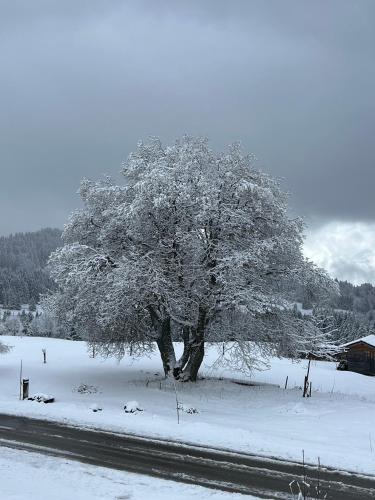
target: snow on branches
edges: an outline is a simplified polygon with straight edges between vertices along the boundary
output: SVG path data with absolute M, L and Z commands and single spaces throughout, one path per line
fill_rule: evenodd
M 52 274 L 60 288 L 56 309 L 76 324 L 84 333 L 83 337 L 98 344 L 103 351 L 123 353 L 125 344 L 143 350 L 152 347 L 154 340 L 159 348 L 165 372 L 184 380 L 195 380 L 204 355 L 204 344 L 207 338 L 223 341 L 235 339 L 237 343 L 251 339 L 256 342 L 268 341 L 290 352 L 297 352 L 299 344 L 306 338 L 306 330 L 292 321 L 286 320 L 281 312 L 296 286 L 308 284 L 315 293 L 332 292 L 335 286 L 325 273 L 306 261 L 302 255 L 303 229 L 301 220 L 290 218 L 287 211 L 287 197 L 276 180 L 256 169 L 253 157 L 242 154 L 239 144 L 231 145 L 226 152 L 218 154 L 211 150 L 206 139 L 184 137 L 171 146 L 165 148 L 157 138 L 141 144 L 123 166 L 124 186 L 114 186 L 108 178 L 103 182 L 82 181 L 81 192 L 84 208 L 72 214 L 63 235 L 66 245 L 53 254 L 50 261 Z M 176 359 L 171 338 L 179 335 L 185 346 L 181 359 Z M 291 336 L 290 324 L 295 325 Z M 238 349 L 246 355 L 247 349 Z

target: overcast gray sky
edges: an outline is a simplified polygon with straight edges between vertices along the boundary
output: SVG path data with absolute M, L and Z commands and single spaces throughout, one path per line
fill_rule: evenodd
M 43 226 L 62 226 L 70 211 L 79 205 L 76 191 L 82 177 L 98 178 L 103 173 L 117 175 L 123 161 L 140 138 L 156 134 L 168 143 L 184 133 L 208 136 L 215 148 L 221 149 L 234 140 L 241 140 L 245 149 L 256 154 L 264 170 L 284 178 L 285 187 L 292 193 L 291 203 L 296 212 L 306 217 L 312 229 L 308 242 L 309 254 L 329 268 L 328 260 L 319 250 L 324 238 L 330 243 L 330 227 L 344 235 L 346 256 L 338 268 L 330 269 L 333 273 L 356 280 L 375 280 L 375 261 L 373 267 L 375 188 L 375 0 L 369 0 L 170 0 L 131 1 L 103 0 L 0 0 L 0 234 L 37 229 Z M 359 269 L 354 254 L 358 245 L 358 234 L 363 235 L 362 263 Z M 337 249 L 327 250 L 331 257 Z

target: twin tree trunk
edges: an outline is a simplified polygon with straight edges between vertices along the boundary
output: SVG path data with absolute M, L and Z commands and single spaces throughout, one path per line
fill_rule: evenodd
M 160 319 L 160 310 L 158 315 L 150 306 L 149 309 L 151 320 L 157 335 L 157 343 L 163 364 L 165 375 L 167 376 L 172 372 L 175 379 L 183 381 L 196 381 L 198 373 L 204 357 L 205 330 L 208 323 L 208 319 L 207 308 L 201 303 L 198 310 L 197 324 L 193 327 L 183 326 L 183 337 L 184 347 L 182 355 L 177 362 L 172 340 L 171 323 L 170 317 L 166 314 L 163 320 Z M 213 228 L 213 221 L 210 220 L 206 232 L 207 244 L 206 253 L 203 263 L 206 269 L 209 273 L 209 288 L 212 292 L 216 285 L 216 277 L 214 272 L 217 262 L 214 255 L 218 242 L 218 238 L 219 230 L 215 232 Z M 174 257 L 178 260 L 178 245 L 174 242 L 173 246 L 174 252 Z M 183 280 L 181 275 L 179 279 Z
M 177 361 L 172 340 L 171 321 L 169 317 L 162 320 L 157 320 L 155 314 L 150 313 L 153 324 L 157 334 L 157 345 L 160 353 L 165 375 L 172 373 L 175 379 L 183 381 L 196 381 L 199 369 L 202 363 L 204 356 L 204 344 L 205 330 L 207 323 L 207 311 L 203 308 L 199 308 L 198 320 L 196 328 L 188 327 L 183 327 L 183 337 L 184 347 L 182 355 Z

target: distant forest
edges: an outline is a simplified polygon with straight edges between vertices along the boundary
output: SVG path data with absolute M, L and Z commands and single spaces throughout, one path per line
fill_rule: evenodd
M 33 304 L 37 303 L 41 294 L 55 287 L 54 283 L 49 276 L 45 267 L 49 256 L 51 252 L 61 245 L 61 230 L 57 229 L 46 228 L 36 232 L 18 233 L 4 237 L 0 237 L 0 303 L 6 308 L 15 309 L 19 308 L 22 303 Z
M 345 281 L 338 281 L 340 289 L 340 295 L 335 300 L 334 307 L 338 309 L 348 310 L 366 315 L 367 319 L 371 321 L 375 321 L 375 288 L 371 283 L 366 283 L 356 286 L 349 282 Z

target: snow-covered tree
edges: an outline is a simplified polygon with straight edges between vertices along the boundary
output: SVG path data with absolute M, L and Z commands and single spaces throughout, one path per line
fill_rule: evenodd
M 328 312 L 323 308 L 316 308 L 311 316 L 305 316 L 304 319 L 308 323 L 307 327 L 310 332 L 309 339 L 301 353 L 305 358 L 319 358 L 327 360 L 334 360 L 336 355 L 343 351 L 337 344 L 337 329 L 335 323 L 334 316 Z
M 5 335 L 7 335 L 18 336 L 23 334 L 23 325 L 21 321 L 19 316 L 7 316 L 7 317 L 0 325 L 0 334 Z
M 48 312 L 43 312 L 43 313 L 34 317 L 30 323 L 28 329 L 28 335 L 33 336 L 48 337 L 52 337 L 57 338 L 61 337 L 61 329 L 58 324 L 56 318 Z
M 9 352 L 10 348 L 5 343 L 4 345 L 1 341 L 0 343 L 0 354 L 3 354 Z
M 267 342 L 275 351 L 297 353 L 300 345 L 306 342 L 306 329 L 284 312 L 292 291 L 299 283 L 325 295 L 335 290 L 335 284 L 302 255 L 303 229 L 301 221 L 288 215 L 287 200 L 277 181 L 255 168 L 253 157 L 242 154 L 239 144 L 234 144 L 223 154 L 216 154 L 210 149 L 206 139 L 185 137 L 170 147 L 163 147 L 158 138 L 139 144 L 137 151 L 130 156 L 123 169 L 125 180 L 124 186 L 113 185 L 109 179 L 99 183 L 83 180 L 80 192 L 85 208 L 73 213 L 63 233 L 65 246 L 52 254 L 50 261 L 51 273 L 61 290 L 50 300 L 59 319 L 74 324 L 87 340 L 94 342 L 102 352 L 123 354 L 130 345 L 133 352 L 150 349 L 155 341 L 161 355 L 165 373 L 173 372 L 177 379 L 195 380 L 204 355 L 205 341 L 209 338 L 218 341 L 232 340 L 239 346 L 251 340 L 261 345 Z M 179 332 L 184 342 L 184 351 L 180 360 L 176 359 L 172 341 L 172 332 Z M 246 348 L 238 349 L 238 355 L 246 357 Z

